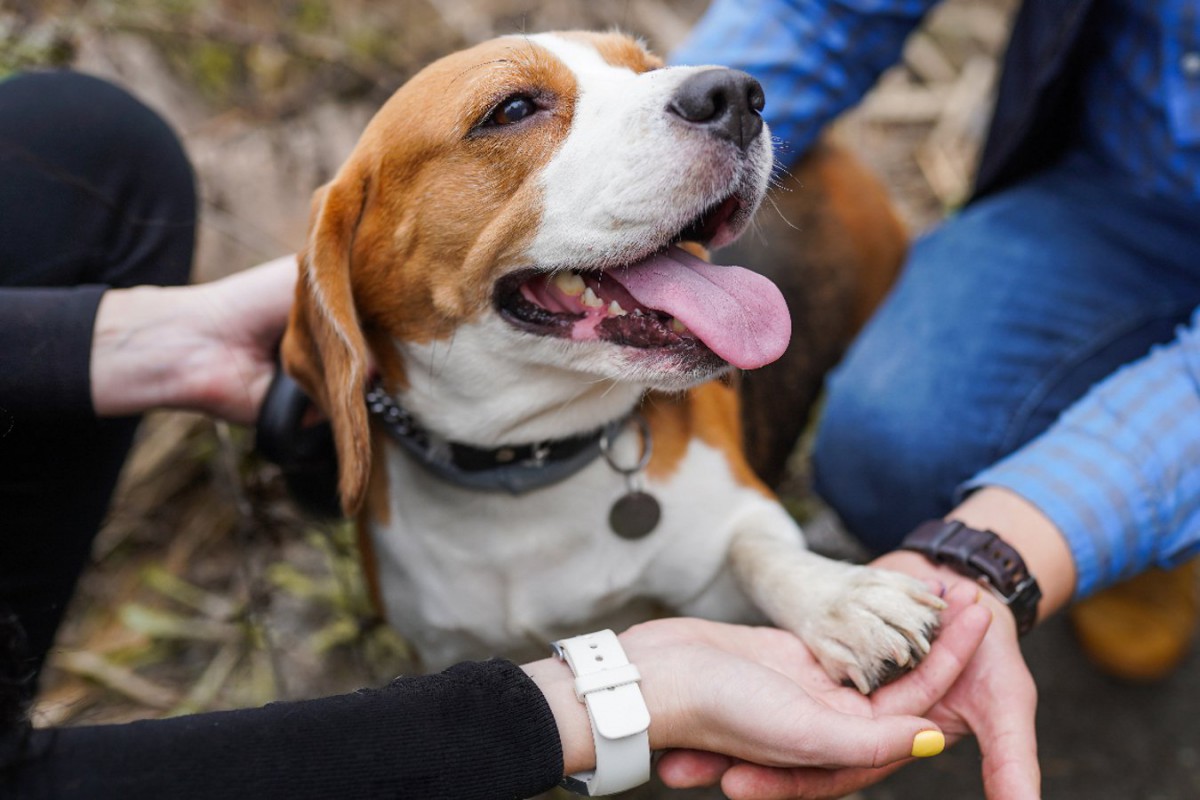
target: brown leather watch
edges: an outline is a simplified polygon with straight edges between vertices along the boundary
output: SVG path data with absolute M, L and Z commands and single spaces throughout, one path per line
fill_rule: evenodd
M 935 563 L 944 565 L 959 573 L 984 583 L 1009 607 L 1015 617 L 1019 634 L 1023 635 L 1033 628 L 1037 618 L 1038 607 L 1042 594 L 1036 579 L 1031 575 L 1019 553 L 992 531 L 973 529 L 958 521 L 938 520 L 923 522 L 902 541 L 900 549 L 911 550 L 922 554 Z

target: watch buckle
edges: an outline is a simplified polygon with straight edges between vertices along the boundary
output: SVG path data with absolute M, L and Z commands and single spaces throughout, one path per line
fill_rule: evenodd
M 1010 606 L 1017 599 L 1024 596 L 1025 592 L 1032 586 L 1036 584 L 1036 581 L 1032 575 L 1027 575 L 1015 588 L 1009 596 L 1000 598 L 1005 606 Z

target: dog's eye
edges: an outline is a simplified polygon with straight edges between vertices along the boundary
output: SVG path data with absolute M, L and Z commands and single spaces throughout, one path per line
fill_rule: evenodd
M 537 106 L 533 99 L 524 95 L 514 95 L 501 102 L 485 120 L 485 124 L 500 126 L 513 124 L 537 112 Z

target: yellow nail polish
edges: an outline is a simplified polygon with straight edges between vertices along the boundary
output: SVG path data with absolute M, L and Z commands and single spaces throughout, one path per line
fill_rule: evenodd
M 935 730 L 926 730 L 918 733 L 913 740 L 911 755 L 917 758 L 926 758 L 938 755 L 944 750 L 945 740 L 942 732 Z

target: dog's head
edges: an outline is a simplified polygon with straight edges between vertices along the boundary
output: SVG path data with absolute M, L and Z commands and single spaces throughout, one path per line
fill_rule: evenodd
M 293 317 L 283 344 L 285 365 L 330 416 L 338 445 L 343 505 L 353 511 L 361 502 L 370 456 L 363 388 L 371 359 L 394 391 L 411 390 L 414 374 L 437 373 L 463 385 L 488 383 L 487 370 L 526 368 L 539 375 L 567 373 L 578 382 L 620 381 L 646 388 L 683 389 L 733 366 L 752 368 L 771 361 L 785 349 L 791 326 L 779 293 L 769 281 L 745 270 L 711 266 L 675 246 L 684 242 L 719 248 L 742 233 L 766 190 L 773 158 L 768 134 L 759 115 L 763 100 L 760 86 L 746 74 L 714 67 L 666 69 L 636 41 L 618 34 L 560 33 L 500 38 L 438 60 L 410 80 L 380 109 L 335 179 L 316 192 Z M 435 368 L 429 355 L 439 343 L 442 349 Z M 487 445 L 482 428 L 473 441 Z M 461 431 L 438 431 L 461 439 Z

